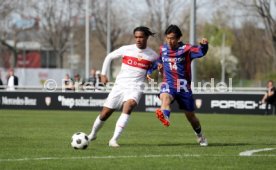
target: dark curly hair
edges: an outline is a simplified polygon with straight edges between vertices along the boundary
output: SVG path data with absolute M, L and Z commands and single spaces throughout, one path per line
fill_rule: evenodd
M 136 27 L 133 31 L 133 33 L 134 35 L 136 31 L 140 31 L 144 33 L 146 35 L 144 36 L 150 37 L 148 36 L 153 36 L 156 34 L 152 32 L 151 31 L 148 27 L 142 26 L 138 26 L 140 27 Z

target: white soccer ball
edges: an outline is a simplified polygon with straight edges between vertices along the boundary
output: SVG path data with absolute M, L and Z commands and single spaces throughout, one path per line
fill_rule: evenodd
M 81 132 L 76 132 L 78 133 L 74 133 L 72 137 L 71 146 L 75 149 L 86 149 L 88 147 L 89 141 L 88 137 L 85 133 Z

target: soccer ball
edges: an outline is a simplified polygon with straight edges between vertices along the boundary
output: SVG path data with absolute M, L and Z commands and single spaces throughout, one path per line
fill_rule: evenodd
M 71 146 L 75 149 L 86 149 L 88 147 L 89 141 L 88 137 L 85 133 L 81 132 L 76 132 L 78 133 L 74 133 L 72 137 Z

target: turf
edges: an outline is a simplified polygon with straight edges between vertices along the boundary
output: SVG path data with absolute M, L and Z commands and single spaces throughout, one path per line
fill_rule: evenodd
M 92 124 L 98 113 L 94 112 L 56 111 L 4 110 L 0 110 L 0 169 L 22 170 L 57 169 L 61 170 L 76 169 L 118 169 L 122 170 L 139 169 L 211 169 L 275 169 L 276 165 L 276 150 L 254 153 L 253 156 L 239 156 L 239 153 L 248 150 L 267 148 L 276 148 L 276 116 L 258 116 L 244 115 L 214 114 L 198 114 L 209 143 L 209 147 L 201 147 L 196 143 L 194 134 L 184 115 L 179 113 L 172 113 L 171 118 L 171 126 L 168 128 L 162 126 L 160 122 L 156 119 L 153 113 L 144 113 L 134 112 L 127 127 L 121 137 L 120 142 L 121 148 L 109 148 L 107 144 L 113 133 L 114 127 L 120 113 L 114 113 L 106 123 L 99 133 L 97 140 L 92 142 L 86 150 L 75 150 L 70 147 L 71 137 L 74 132 L 81 131 L 89 133 Z

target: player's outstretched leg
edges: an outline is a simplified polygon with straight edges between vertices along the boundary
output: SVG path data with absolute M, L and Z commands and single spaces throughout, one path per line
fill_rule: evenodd
M 114 109 L 106 108 L 108 107 L 103 107 L 103 108 L 99 116 L 97 116 L 96 120 L 95 120 L 91 130 L 91 132 L 88 136 L 89 140 L 92 141 L 96 139 L 97 137 L 97 133 L 101 128 L 104 124 L 105 120 L 107 120 L 109 117 L 114 111 Z
M 207 140 L 202 133 L 202 131 L 200 123 L 197 117 L 196 117 L 194 112 L 185 112 L 185 114 L 188 120 L 192 126 L 195 132 L 197 138 L 197 142 L 201 145 L 199 146 L 208 146 L 208 142 Z
M 161 109 L 157 109 L 155 113 L 157 118 L 161 121 L 164 126 L 168 127 L 170 124 L 169 118 Z
M 105 121 L 101 121 L 100 119 L 100 115 L 98 116 L 97 116 L 96 120 L 95 120 L 93 125 L 92 128 L 91 132 L 88 136 L 89 140 L 92 141 L 96 139 L 97 137 L 97 133 L 103 125 Z

